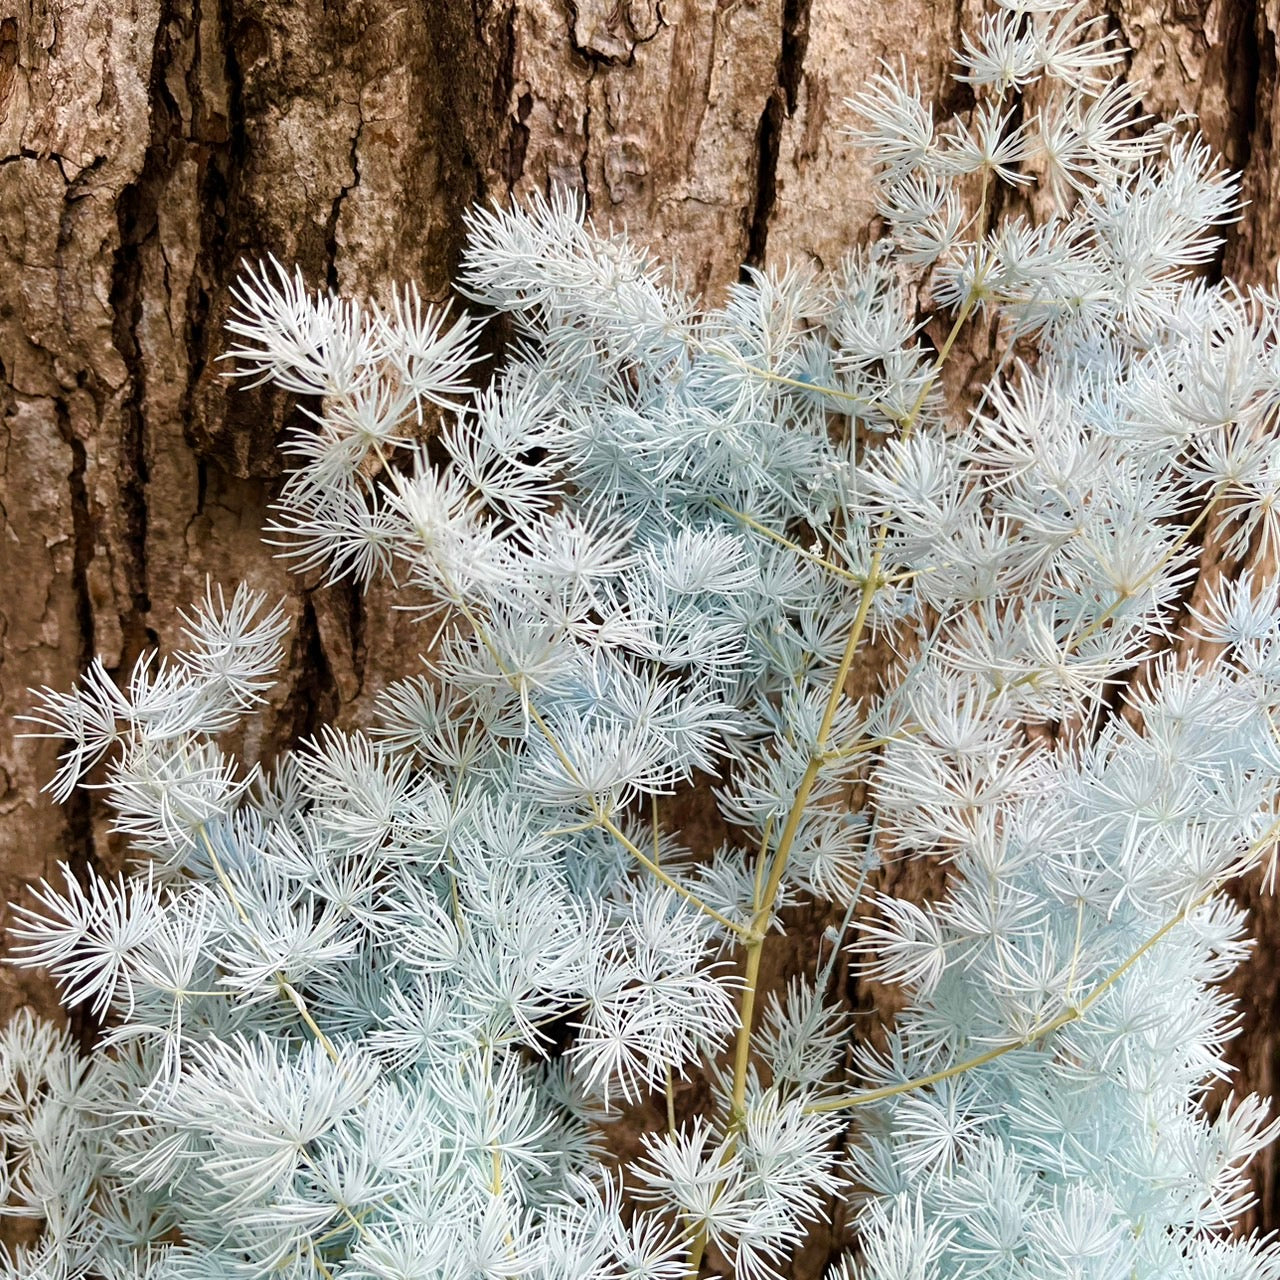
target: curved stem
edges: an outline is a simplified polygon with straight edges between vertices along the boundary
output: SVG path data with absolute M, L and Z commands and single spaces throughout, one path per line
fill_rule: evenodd
M 341 1068 L 340 1058 L 334 1045 L 312 1016 L 302 996 L 293 986 L 282 971 L 277 971 L 274 976 L 277 988 L 282 996 L 292 1004 L 307 1028 L 333 1063 Z M 203 825 L 198 828 L 198 832 L 219 883 L 227 895 L 236 914 L 244 925 L 255 945 L 264 958 L 268 958 L 266 951 L 253 929 L 250 919 L 241 902 L 233 884 L 222 864 Z

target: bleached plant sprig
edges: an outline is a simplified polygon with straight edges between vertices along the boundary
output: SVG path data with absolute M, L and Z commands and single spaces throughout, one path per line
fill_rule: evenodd
M 62 800 L 92 771 L 136 857 L 127 875 L 42 885 L 13 930 L 20 961 L 42 966 L 103 1021 L 94 1053 L 25 1014 L 0 1035 L 4 1212 L 44 1224 L 3 1266 L 12 1277 L 651 1280 L 783 1275 L 806 1237 L 847 1221 L 830 1274 L 850 1280 L 1197 1280 L 1280 1276 L 1275 1246 L 1228 1233 L 1250 1201 L 1247 1162 L 1275 1130 L 1256 1097 L 1205 1109 L 1235 1017 L 1219 985 L 1245 955 L 1242 914 L 1222 891 L 1231 877 L 1274 866 L 1279 765 L 1280 309 L 1273 295 L 1200 279 L 1238 188 L 1195 137 L 1142 122 L 1106 31 L 1060 0 L 1003 0 L 963 46 L 973 109 L 939 122 L 903 72 L 879 75 L 854 102 L 879 180 L 886 237 L 833 271 L 749 272 L 721 308 L 702 312 L 627 240 L 591 229 L 571 196 L 473 214 L 458 286 L 481 312 L 507 312 L 516 337 L 500 369 L 477 386 L 476 320 L 424 305 L 411 286 L 382 307 L 316 293 L 274 264 L 243 276 L 231 325 L 236 372 L 304 397 L 270 537 L 303 569 L 362 585 L 381 574 L 410 592 L 423 617 L 426 669 L 382 691 L 375 724 L 297 744 L 268 768 L 227 755 L 225 733 L 259 705 L 281 660 L 285 621 L 248 588 L 206 594 L 179 653 L 142 663 L 122 689 L 98 662 L 72 693 L 42 692 L 36 730 L 67 743 L 50 789 Z M 804 901 L 844 920 L 785 990 L 761 989 L 782 907 Z M 842 1005 L 842 957 L 857 974 L 901 985 L 907 1006 L 879 1041 L 857 1037 Z M 666 798 L 710 775 L 728 841 L 689 848 Z M 943 860 L 947 891 L 924 905 L 871 892 L 884 859 Z M 943 374 L 979 317 L 996 327 L 1001 355 L 976 402 Z M 711 1098 L 695 1115 L 677 1084 L 700 1076 Z M 621 1166 L 624 1137 L 656 1117 Z M 1221 554 L 1198 576 L 1206 537 Z

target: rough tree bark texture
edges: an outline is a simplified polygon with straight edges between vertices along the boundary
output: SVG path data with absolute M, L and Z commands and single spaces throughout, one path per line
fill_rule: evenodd
M 355 723 L 378 689 L 413 663 L 421 639 L 376 596 L 366 599 L 292 578 L 262 547 L 258 535 L 281 464 L 275 441 L 293 408 L 273 393 L 230 391 L 218 373 L 228 284 L 242 255 L 299 262 L 312 281 L 364 293 L 409 276 L 444 297 L 468 204 L 561 184 L 584 192 L 597 219 L 623 223 L 712 298 L 748 263 L 804 258 L 830 264 L 872 224 L 867 175 L 841 128 L 851 120 L 842 98 L 858 91 L 880 58 L 906 57 L 931 92 L 946 97 L 949 50 L 980 0 L 216 0 L 15 0 L 0 19 L 0 582 L 0 902 L 59 860 L 112 859 L 101 818 L 85 799 L 61 811 L 37 793 L 51 773 L 56 745 L 16 740 L 12 717 L 29 706 L 28 685 L 67 687 L 94 653 L 122 671 L 148 646 L 177 639 L 180 610 L 206 582 L 247 580 L 288 601 L 292 650 L 284 682 L 253 730 L 255 752 L 328 722 Z M 1273 280 L 1280 219 L 1271 143 L 1280 112 L 1276 57 L 1280 0 L 1109 0 L 1107 15 L 1133 51 L 1129 63 L 1156 115 L 1192 111 L 1231 164 L 1244 170 L 1248 215 L 1230 235 L 1224 268 L 1244 281 Z M 1250 1086 L 1271 1092 L 1274 1039 L 1280 1026 L 1280 910 L 1261 905 L 1262 948 L 1244 984 L 1248 1029 L 1238 1048 Z M 51 997 L 35 978 L 0 969 L 0 1012 Z M 1265 1165 L 1265 1222 L 1279 1224 L 1272 1166 Z

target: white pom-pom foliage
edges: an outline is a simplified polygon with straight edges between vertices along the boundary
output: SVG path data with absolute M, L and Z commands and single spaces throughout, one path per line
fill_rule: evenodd
M 568 196 L 473 215 L 459 285 L 471 311 L 426 307 L 411 286 L 378 305 L 316 294 L 276 265 L 243 276 L 232 323 L 234 371 L 304 397 L 270 539 L 301 568 L 359 585 L 389 577 L 421 611 L 427 666 L 387 689 L 363 732 L 327 731 L 264 766 L 228 755 L 226 731 L 255 712 L 281 663 L 285 621 L 249 590 L 211 591 L 189 616 L 184 649 L 140 665 L 122 687 L 97 663 L 71 693 L 43 691 L 32 720 L 66 747 L 49 789 L 62 801 L 92 772 L 134 859 L 123 878 L 58 878 L 25 900 L 12 935 L 19 962 L 45 967 L 102 1025 L 92 1053 L 26 1015 L 0 1034 L 3 1212 L 43 1224 L 0 1268 L 8 1277 L 176 1280 L 693 1280 L 712 1269 L 748 1280 L 783 1274 L 814 1230 L 835 1241 L 830 1275 L 863 1280 L 1253 1280 L 1280 1275 L 1276 1249 L 1230 1232 L 1249 1202 L 1248 1161 L 1274 1131 L 1258 1098 L 1221 1100 L 1234 1010 L 1219 986 L 1247 950 L 1227 881 L 1270 866 L 1278 826 L 1280 635 L 1274 567 L 1280 547 L 1280 308 L 1274 295 L 1205 280 L 1238 190 L 1195 136 L 1142 121 L 1103 31 L 1060 0 L 1003 0 L 963 47 L 972 110 L 938 121 L 905 75 L 886 69 L 850 104 L 879 177 L 884 239 L 831 272 L 748 273 L 719 310 L 702 312 L 627 240 L 594 231 Z M 762 959 L 791 904 L 843 919 L 785 990 L 762 990 Z M 709 777 L 728 837 L 716 848 L 688 847 L 666 798 Z M 905 1008 L 878 1038 L 845 1016 L 841 976 L 899 984 Z M 874 893 L 882 865 L 914 857 L 946 864 L 946 890 L 923 905 Z M 998 351 L 976 395 L 945 375 L 976 324 Z M 500 310 L 516 337 L 496 372 L 481 377 L 476 334 Z

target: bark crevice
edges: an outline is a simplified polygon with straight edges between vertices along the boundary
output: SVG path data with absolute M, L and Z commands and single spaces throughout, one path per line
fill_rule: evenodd
M 121 190 L 117 205 L 117 247 L 113 255 L 109 304 L 113 345 L 123 362 L 127 379 L 118 394 L 121 431 L 117 482 L 122 516 L 123 546 L 128 548 L 129 562 L 122 568 L 128 596 L 114 600 L 122 641 L 119 664 L 126 669 L 143 650 L 159 640 L 149 625 L 150 601 L 149 582 L 147 399 L 148 372 L 140 338 L 146 294 L 144 256 L 151 251 L 165 252 L 159 233 L 160 210 L 173 177 L 184 130 L 182 112 L 166 81 L 177 61 L 179 47 L 190 32 L 170 0 L 160 12 L 153 45 L 148 91 L 149 137 L 139 174 Z M 163 284 L 170 285 L 167 270 Z
M 1270 28 L 1267 15 L 1258 0 L 1240 0 L 1236 6 L 1225 6 L 1224 65 L 1229 70 L 1225 93 L 1228 105 L 1226 134 L 1221 143 L 1227 165 L 1242 174 L 1242 199 L 1247 203 L 1240 219 L 1225 230 L 1224 243 L 1212 267 L 1212 279 L 1221 279 L 1224 273 L 1232 273 L 1248 281 L 1272 282 L 1275 271 L 1274 254 L 1278 239 L 1274 216 L 1276 197 L 1273 154 L 1275 106 L 1267 109 L 1280 78 L 1277 66 L 1276 31 Z M 1249 203 L 1257 204 L 1271 216 L 1270 224 L 1262 224 L 1256 215 L 1250 216 Z
M 58 433 L 70 453 L 71 465 L 66 478 L 69 508 L 72 521 L 72 587 L 76 619 L 79 627 L 78 664 L 80 670 L 87 668 L 94 658 L 95 618 L 89 578 L 89 567 L 94 554 L 95 535 L 86 479 L 88 460 L 85 444 L 76 434 L 64 400 L 54 402 Z M 64 843 L 58 855 L 79 882 L 87 887 L 91 871 L 96 866 L 92 803 L 89 792 L 77 787 L 63 807 Z M 90 1052 L 99 1035 L 99 1024 L 91 1009 L 91 1002 L 87 999 L 66 1009 L 67 1025 L 85 1052 Z
M 784 126 L 796 113 L 804 72 L 804 63 L 809 37 L 811 0 L 783 0 L 781 42 L 776 74 L 776 82 L 760 117 L 755 148 L 756 168 L 753 201 L 747 213 L 747 243 L 744 265 L 758 269 L 765 264 L 770 224 L 778 194 L 778 170 Z

